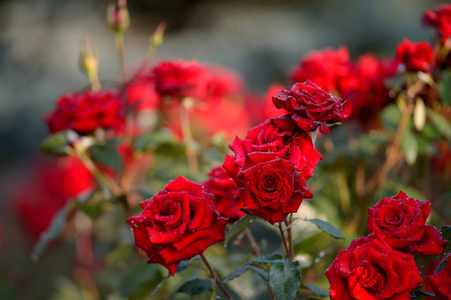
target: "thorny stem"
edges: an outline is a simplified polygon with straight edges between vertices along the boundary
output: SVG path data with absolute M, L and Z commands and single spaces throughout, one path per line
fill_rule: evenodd
M 186 146 L 186 153 L 188 161 L 189 168 L 192 173 L 198 173 L 199 171 L 196 155 L 195 149 L 193 147 L 193 137 L 190 124 L 189 115 L 189 104 L 186 104 L 187 99 L 182 99 L 180 107 L 180 116 L 181 128 L 184 142 Z
M 251 244 L 253 250 L 252 253 L 256 256 L 260 256 L 260 253 L 258 245 L 255 240 L 252 233 L 248 227 L 244 229 L 244 231 L 248 239 Z
M 284 231 L 282 227 L 282 222 L 279 222 L 279 228 L 283 242 L 287 255 L 288 260 L 289 259 L 292 259 L 290 250 L 288 245 L 287 242 Z
M 229 293 L 228 293 L 219 277 L 218 276 L 209 263 L 206 258 L 203 254 L 200 254 L 201 257 L 203 261 L 208 269 L 211 276 L 213 280 L 215 280 L 217 284 L 224 294 L 228 299 L 233 299 Z

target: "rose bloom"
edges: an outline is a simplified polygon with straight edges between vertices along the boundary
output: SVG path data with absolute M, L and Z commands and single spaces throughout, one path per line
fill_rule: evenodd
M 443 40 L 445 40 L 451 36 L 451 4 L 440 4 L 435 11 L 427 10 L 423 18 L 423 24 L 427 26 L 431 26 L 436 27 L 438 33 L 443 36 Z
M 155 81 L 153 77 L 146 69 L 143 74 L 136 77 L 127 84 L 125 88 L 125 93 L 128 103 L 134 112 L 139 112 L 143 110 L 156 110 L 158 106 L 160 100 L 160 96 L 156 89 L 155 85 Z
M 358 299 L 387 299 L 410 300 L 410 292 L 417 288 L 423 283 L 413 256 L 393 249 L 387 244 L 383 238 L 373 233 L 367 237 L 362 237 L 352 241 L 349 247 L 345 250 L 340 251 L 330 267 L 325 273 L 330 283 L 330 298 L 339 300 Z
M 98 128 L 110 129 L 116 131 L 122 129 L 124 124 L 124 104 L 120 92 L 109 90 L 95 92 L 90 90 L 82 93 L 75 92 L 61 96 L 57 102 L 57 106 L 54 111 L 45 116 L 45 120 L 48 124 L 51 133 L 70 129 L 75 131 L 81 135 L 88 135 L 92 133 Z
M 126 219 L 133 231 L 136 245 L 144 251 L 149 258 L 148 263 L 158 263 L 166 267 L 173 276 L 180 261 L 188 259 L 203 252 L 208 247 L 224 239 L 224 233 L 227 219 L 220 216 L 213 205 L 213 194 L 205 192 L 202 186 L 180 176 L 174 180 L 169 182 L 167 186 L 155 196 L 141 203 L 143 210 L 139 215 Z
M 438 272 L 431 275 L 428 275 L 426 281 L 427 281 L 431 291 L 435 294 L 437 299 L 442 300 L 447 300 L 451 299 L 451 264 L 449 256 L 446 265 Z
M 308 189 L 303 178 L 294 165 L 288 161 L 279 157 L 273 153 L 256 152 L 247 154 L 242 169 L 238 175 L 237 182 L 240 192 L 240 196 L 244 202 L 244 209 L 251 214 L 262 218 L 272 224 L 283 221 L 289 213 L 297 212 L 304 197 L 313 197 Z
M 29 177 L 16 183 L 11 191 L 11 198 L 21 221 L 25 224 L 25 229 L 33 235 L 33 237 L 38 238 L 41 232 L 47 229 L 55 214 L 71 199 L 85 192 L 92 190 L 95 186 L 95 181 L 91 174 L 77 158 L 71 156 L 69 157 L 64 157 L 41 160 L 32 167 L 32 172 Z
M 348 76 L 351 71 L 352 67 L 349 56 L 348 50 L 344 47 L 341 47 L 337 50 L 329 48 L 319 51 L 312 51 L 304 57 L 296 68 L 291 71 L 290 76 L 291 81 L 293 84 L 297 82 L 303 82 L 307 80 L 311 80 L 317 85 L 328 92 L 335 93 L 338 91 L 339 79 Z
M 443 238 L 441 233 L 433 226 L 424 224 L 431 211 L 431 206 L 429 201 L 426 202 L 413 199 L 401 191 L 397 195 L 390 198 L 384 198 L 371 208 L 368 208 L 369 213 L 368 224 L 368 233 L 376 232 L 381 235 L 392 248 L 405 252 L 410 253 L 417 251 L 425 255 L 437 255 L 442 253 L 447 243 Z
M 292 118 L 302 130 L 309 132 L 320 128 L 321 133 L 329 133 L 326 123 L 333 123 L 349 117 L 351 113 L 351 102 L 348 100 L 343 101 L 342 99 L 331 94 L 325 91 L 310 81 L 302 83 L 297 83 L 292 86 L 291 90 L 282 89 L 276 96 L 273 96 L 273 102 L 277 108 L 283 108 L 293 114 Z
M 299 128 L 289 115 L 286 115 L 281 117 L 268 120 L 257 126 L 249 130 L 243 140 L 238 137 L 236 137 L 233 143 L 229 145 L 230 149 L 235 153 L 235 158 L 227 153 L 224 166 L 235 180 L 239 171 L 243 165 L 247 155 L 256 152 L 267 152 L 275 154 L 278 158 L 284 158 L 294 165 L 304 179 L 305 180 L 309 179 L 313 174 L 313 172 L 318 162 L 322 157 L 314 146 L 310 134 L 303 132 L 299 132 Z
M 226 170 L 222 167 L 218 167 L 211 170 L 209 174 L 209 180 L 204 183 L 206 191 L 214 195 L 214 203 L 219 213 L 223 216 L 229 219 L 229 222 L 235 222 L 246 214 L 238 209 L 243 207 L 243 203 L 242 199 L 238 197 L 238 192 L 237 185 Z
M 166 61 L 160 62 L 160 64 L 153 69 L 153 74 L 157 91 L 159 92 L 161 96 L 167 96 L 179 99 L 190 97 L 202 99 L 207 95 L 210 79 L 209 73 L 206 68 L 195 61 L 187 61 L 178 60 L 176 61 Z
M 414 72 L 422 71 L 423 72 L 431 72 L 433 67 L 434 61 L 434 55 L 432 47 L 428 43 L 424 42 L 418 42 L 414 43 L 409 41 L 408 39 L 404 39 L 396 48 L 396 57 L 397 61 L 404 64 L 407 71 Z

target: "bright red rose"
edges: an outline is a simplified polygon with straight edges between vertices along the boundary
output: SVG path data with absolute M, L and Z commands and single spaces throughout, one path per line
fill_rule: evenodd
M 126 97 L 129 104 L 133 111 L 137 112 L 148 109 L 153 110 L 157 109 L 160 100 L 160 96 L 156 90 L 154 78 L 151 75 L 145 74 L 134 79 L 126 85 L 125 90 Z
M 181 99 L 187 97 L 191 97 L 201 99 L 205 97 L 208 91 L 210 80 L 209 72 L 206 68 L 195 61 L 189 61 L 187 62 L 179 60 L 170 62 L 164 61 L 154 68 L 153 72 L 156 88 L 161 96 L 167 96 Z
M 45 120 L 48 124 L 49 128 L 52 133 L 69 129 L 73 130 L 82 135 L 88 135 L 92 133 L 98 128 L 111 129 L 116 131 L 122 129 L 124 125 L 124 114 L 125 116 L 124 104 L 120 93 L 116 91 L 107 90 L 98 92 L 88 91 L 81 93 L 75 92 L 61 96 L 58 101 L 57 106 L 53 112 L 45 116 Z
M 247 154 L 243 166 L 238 176 L 237 183 L 240 190 L 240 196 L 244 201 L 244 209 L 253 215 L 258 216 L 266 220 L 272 224 L 283 221 L 289 213 L 297 212 L 304 197 L 312 197 L 301 175 L 296 169 L 295 165 L 284 159 L 279 158 L 275 153 L 269 153 L 258 152 Z
M 368 233 L 374 232 L 380 234 L 392 248 L 408 253 L 412 253 L 417 251 L 425 255 L 437 255 L 443 252 L 444 248 L 447 244 L 447 241 L 443 239 L 442 235 L 434 226 L 428 225 L 424 225 L 431 211 L 430 202 L 419 201 L 412 198 L 401 191 L 397 195 L 390 198 L 383 198 L 375 205 L 368 209 L 369 213 L 368 224 Z
M 451 299 L 451 261 L 449 256 L 445 257 L 446 265 L 440 270 L 432 275 L 428 275 L 426 280 L 429 284 L 431 290 L 436 296 L 437 300 L 447 300 Z
M 349 117 L 351 113 L 351 101 L 347 100 L 343 101 L 342 99 L 331 94 L 325 91 L 310 81 L 302 83 L 297 83 L 292 86 L 291 90 L 282 89 L 277 96 L 273 96 L 273 102 L 277 108 L 283 108 L 293 114 L 292 118 L 302 130 L 309 132 L 315 130 L 319 127 L 322 133 L 329 133 L 326 123 L 333 123 Z
M 213 195 L 204 191 L 202 185 L 196 184 L 180 176 L 174 180 L 169 182 L 167 186 L 155 196 L 141 203 L 143 210 L 139 215 L 128 218 L 127 221 L 133 230 L 136 245 L 144 251 L 149 258 L 148 263 L 158 263 L 164 266 L 174 275 L 180 261 L 185 260 L 202 253 L 208 247 L 224 239 L 224 233 L 227 219 L 220 216 L 213 205 Z
M 432 47 L 428 43 L 424 42 L 420 42 L 412 43 L 408 39 L 404 39 L 403 42 L 398 45 L 396 51 L 396 57 L 397 61 L 404 64 L 407 71 L 416 72 L 420 71 L 425 72 L 431 72 L 433 67 L 434 61 L 434 55 Z
M 417 267 L 413 256 L 393 249 L 379 236 L 373 233 L 367 237 L 362 237 L 352 241 L 349 247 L 345 250 L 341 250 L 330 267 L 325 273 L 330 283 L 330 298 L 342 300 L 360 299 L 364 300 L 371 299 L 385 299 L 410 300 L 410 292 L 421 285 L 422 280 Z
M 300 132 L 296 123 L 291 118 L 289 114 L 281 117 L 268 120 L 257 126 L 249 130 L 243 140 L 236 137 L 233 143 L 229 145 L 230 149 L 235 153 L 235 157 L 227 155 L 223 166 L 228 170 L 232 177 L 236 179 L 239 171 L 243 165 L 247 155 L 256 152 L 267 152 L 275 154 L 276 156 L 287 160 L 295 166 L 297 170 L 305 180 L 309 179 L 313 174 L 313 172 L 318 162 L 322 157 L 314 146 L 310 135 L 304 132 Z
M 214 194 L 214 203 L 219 213 L 223 216 L 229 219 L 229 222 L 235 222 L 246 214 L 239 210 L 239 208 L 243 208 L 243 203 L 242 199 L 238 197 L 238 191 L 236 183 L 234 181 L 223 167 L 217 167 L 212 170 L 209 174 L 209 180 L 204 183 L 207 192 Z
M 307 80 L 310 80 L 323 89 L 331 93 L 336 93 L 338 90 L 338 80 L 343 77 L 348 76 L 352 69 L 348 51 L 345 47 L 341 47 L 337 50 L 329 48 L 319 51 L 312 51 L 302 59 L 297 68 L 291 71 L 290 77 L 293 84 L 297 82 L 303 82 Z
M 443 39 L 447 39 L 447 38 L 451 37 L 451 4 L 441 4 L 435 11 L 427 10 L 423 18 L 423 24 L 427 26 L 431 26 L 435 27 L 440 35 L 442 35 Z

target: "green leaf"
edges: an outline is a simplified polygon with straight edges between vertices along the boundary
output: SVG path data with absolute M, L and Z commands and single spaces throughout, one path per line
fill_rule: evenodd
M 414 299 L 418 297 L 419 296 L 427 296 L 436 298 L 435 294 L 431 292 L 426 292 L 421 290 L 417 290 L 413 292 L 410 298 L 410 299 Z M 422 300 L 425 297 L 421 297 Z
M 413 165 L 415 162 L 417 158 L 418 150 L 418 144 L 415 136 L 410 129 L 410 126 L 407 126 L 402 137 L 400 147 L 406 160 L 409 165 Z
M 290 260 L 285 260 L 283 261 L 276 261 L 271 263 L 269 274 L 269 285 L 271 290 L 275 297 L 279 300 L 291 300 L 295 299 L 297 293 L 300 287 L 302 277 L 299 262 Z
M 49 153 L 53 155 L 62 156 L 69 155 L 71 150 L 71 149 L 69 145 L 69 141 L 67 136 L 68 132 L 64 131 L 62 131 L 49 136 L 44 140 L 40 146 L 40 150 L 44 152 Z M 77 133 L 73 132 L 71 133 L 75 134 Z
M 384 127 L 389 128 L 394 132 L 396 129 L 398 125 L 401 116 L 401 112 L 396 104 L 391 104 L 386 107 L 380 114 L 381 122 L 384 126 Z
M 105 166 L 108 166 L 112 168 L 117 171 L 122 168 L 122 158 L 117 149 L 119 142 L 118 140 L 112 140 L 103 145 L 95 145 L 90 148 L 92 159 L 97 162 Z
M 444 117 L 440 114 L 435 112 L 427 107 L 427 115 L 432 121 L 437 129 L 446 139 L 451 140 L 451 123 Z
M 441 231 L 443 238 L 449 242 L 447 246 L 444 251 L 446 252 L 450 250 L 451 250 L 451 225 L 444 225 L 446 226 L 442 226 Z
M 311 219 L 306 219 L 306 221 L 316 225 L 319 229 L 333 237 L 337 239 L 344 239 L 344 235 L 334 226 L 328 222 L 315 218 Z
M 177 143 L 173 135 L 170 131 L 166 130 L 157 130 L 157 131 L 150 132 L 152 133 L 142 135 L 135 139 L 134 138 L 133 144 L 135 149 L 143 150 L 143 151 L 152 146 L 157 146 L 163 144 L 173 144 Z
M 189 260 L 185 262 L 181 261 L 177 267 L 176 269 L 176 273 L 179 272 L 183 271 L 189 267 L 189 265 L 193 263 L 194 261 L 199 260 L 201 259 L 199 255 L 196 255 Z
M 445 255 L 443 259 L 439 264 L 436 269 L 435 268 L 434 274 L 440 271 L 446 266 L 449 261 L 451 255 L 451 251 L 449 252 Z
M 148 294 L 150 293 L 149 289 L 157 282 L 161 281 L 162 276 L 155 265 L 150 265 L 144 262 L 137 264 L 130 267 L 121 280 L 118 287 L 121 294 L 124 297 L 130 298 L 133 294 L 135 298 L 141 298 L 137 296 L 140 294 Z
M 450 105 L 451 103 L 451 72 L 445 72 L 441 80 L 438 84 L 440 88 L 440 97 L 444 105 L 445 104 Z
M 256 257 L 245 263 L 248 265 L 254 265 L 271 263 L 275 261 L 282 261 L 283 259 L 283 257 L 281 255 L 277 254 L 272 254 L 274 255 L 269 255 Z
M 257 217 L 250 215 L 246 215 L 234 223 L 230 228 L 225 237 L 224 244 L 224 245 L 228 245 L 227 244 L 231 238 L 235 236 L 241 232 L 250 225 L 250 223 Z
M 252 270 L 254 271 L 261 276 L 264 280 L 268 280 L 268 274 L 263 270 L 259 268 L 253 266 L 247 265 L 244 266 L 239 268 L 234 271 L 225 277 L 223 280 L 224 283 L 238 277 L 242 274 L 248 270 Z
M 31 256 L 33 261 L 37 261 L 42 254 L 45 250 L 50 242 L 58 238 L 62 232 L 66 224 L 67 218 L 70 213 L 71 213 L 75 206 L 74 201 L 68 201 L 65 206 L 58 211 L 53 218 L 48 228 L 41 234 L 39 239 L 34 248 Z
M 212 280 L 208 279 L 203 279 L 195 278 L 184 283 L 176 292 L 179 293 L 183 293 L 191 295 L 199 294 L 203 292 L 211 291 L 213 290 L 212 285 Z
M 304 287 L 308 289 L 313 292 L 316 296 L 322 297 L 326 297 L 330 296 L 329 292 L 318 287 L 308 284 L 303 284 L 303 288 Z

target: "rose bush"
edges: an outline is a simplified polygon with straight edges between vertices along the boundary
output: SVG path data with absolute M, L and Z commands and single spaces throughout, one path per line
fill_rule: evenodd
M 153 197 L 140 203 L 143 210 L 139 215 L 126 219 L 133 231 L 136 245 L 144 251 L 149 258 L 148 263 L 158 263 L 164 266 L 174 275 L 178 265 L 181 261 L 202 253 L 208 247 L 224 239 L 224 232 L 227 219 L 220 216 L 213 204 L 213 195 L 204 191 L 203 187 L 180 176 L 168 184 L 163 190 Z
M 376 234 L 372 234 L 367 237 L 362 237 L 352 241 L 349 247 L 345 250 L 341 250 L 330 267 L 325 273 L 330 283 L 330 298 L 343 300 L 354 299 L 391 299 L 406 300 L 410 299 L 410 292 L 421 285 L 422 280 L 413 256 L 393 249 L 387 244 L 383 238 Z
M 441 4 L 435 11 L 427 10 L 423 18 L 423 24 L 428 26 L 432 26 L 436 28 L 438 32 L 443 38 L 444 41 L 451 36 L 451 4 Z
M 437 255 L 443 252 L 444 248 L 447 244 L 447 241 L 443 240 L 442 234 L 433 226 L 424 224 L 431 211 L 431 206 L 429 201 L 426 202 L 413 199 L 401 191 L 397 195 L 390 198 L 383 198 L 375 205 L 368 209 L 369 213 L 368 224 L 368 233 L 374 232 L 379 234 L 386 240 L 389 245 L 395 249 L 409 253 L 417 251 L 425 255 Z
M 428 43 L 424 42 L 411 42 L 407 39 L 404 39 L 398 46 L 396 49 L 396 58 L 400 63 L 404 64 L 407 71 L 416 72 L 420 71 L 425 72 L 429 72 L 432 70 L 434 63 L 434 55 L 432 47 Z

